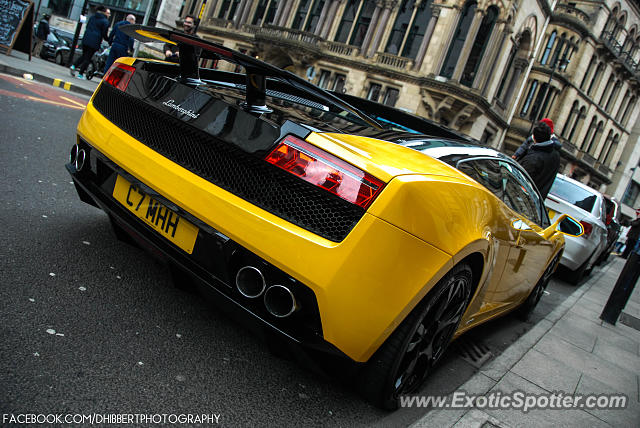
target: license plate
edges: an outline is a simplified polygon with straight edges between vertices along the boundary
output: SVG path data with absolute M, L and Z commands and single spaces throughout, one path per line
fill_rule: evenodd
M 113 197 L 126 208 L 142 220 L 153 229 L 171 242 L 186 252 L 191 254 L 198 234 L 198 228 L 139 189 L 121 176 L 117 176 L 116 183 L 113 192 Z

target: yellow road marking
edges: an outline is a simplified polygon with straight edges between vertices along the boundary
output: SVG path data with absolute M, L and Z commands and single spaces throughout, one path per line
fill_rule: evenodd
M 25 98 L 35 101 L 52 104 L 61 106 L 75 109 L 82 110 L 85 108 L 77 106 L 50 100 L 35 97 L 31 96 L 28 96 Z
M 85 105 L 81 103 L 66 97 L 62 96 L 59 97 L 69 102 L 77 105 L 83 108 L 85 107 Z

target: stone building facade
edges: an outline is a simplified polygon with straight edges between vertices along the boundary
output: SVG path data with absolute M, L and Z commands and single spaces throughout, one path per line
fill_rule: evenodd
M 625 155 L 637 147 L 638 135 L 632 133 L 640 108 L 640 6 L 637 1 L 623 0 L 334 0 L 209 0 L 205 6 L 198 34 L 202 37 L 248 53 L 290 70 L 325 88 L 379 101 L 441 123 L 506 152 L 513 152 L 530 133 L 534 123 L 542 117 L 551 117 L 556 124 L 555 133 L 563 141 L 561 171 L 611 195 L 629 179 Z M 198 15 L 203 0 L 187 0 L 182 12 Z

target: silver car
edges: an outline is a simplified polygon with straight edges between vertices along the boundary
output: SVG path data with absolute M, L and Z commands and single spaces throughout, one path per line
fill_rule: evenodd
M 584 228 L 584 234 L 579 237 L 565 236 L 566 245 L 560 264 L 572 271 L 569 280 L 574 283 L 578 283 L 584 276 L 589 274 L 606 247 L 607 241 L 607 229 L 605 223 L 605 203 L 603 195 L 599 192 L 579 182 L 561 174 L 557 174 L 556 178 L 545 201 L 552 223 L 554 217 L 561 214 L 568 214 L 580 222 Z

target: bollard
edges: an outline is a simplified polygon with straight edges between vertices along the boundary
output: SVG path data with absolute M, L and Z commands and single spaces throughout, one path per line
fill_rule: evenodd
M 631 295 L 640 275 L 640 240 L 638 240 L 633 250 L 630 254 L 601 314 L 599 318 L 610 324 L 615 325 L 619 316 Z

